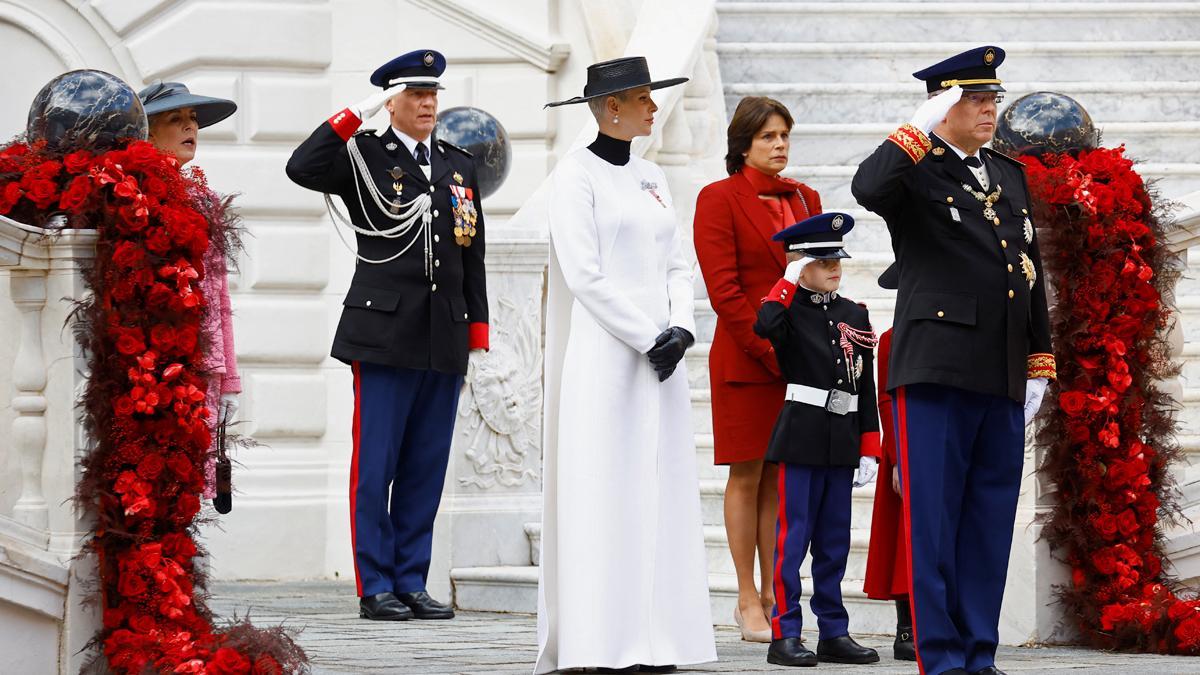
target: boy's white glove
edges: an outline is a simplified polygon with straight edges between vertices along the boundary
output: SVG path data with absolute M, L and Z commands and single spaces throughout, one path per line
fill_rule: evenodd
M 854 475 L 853 484 L 854 487 L 861 487 L 870 483 L 875 477 L 878 471 L 878 459 L 874 457 L 860 457 L 859 466 Z

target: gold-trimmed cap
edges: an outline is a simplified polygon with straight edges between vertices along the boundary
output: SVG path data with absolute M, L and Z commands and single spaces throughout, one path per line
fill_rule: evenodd
M 982 46 L 958 54 L 912 74 L 914 78 L 925 81 L 929 93 L 949 88 L 957 85 L 968 91 L 1005 91 L 996 71 L 1005 58 L 1005 50 L 996 46 Z

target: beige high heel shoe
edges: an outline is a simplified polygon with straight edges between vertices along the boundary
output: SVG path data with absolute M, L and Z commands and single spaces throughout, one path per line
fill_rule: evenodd
M 762 643 L 770 643 L 772 640 L 772 634 L 770 629 L 758 630 L 751 630 L 746 628 L 740 611 L 740 607 L 735 607 L 734 614 L 735 622 L 741 633 L 741 639 L 744 641 Z

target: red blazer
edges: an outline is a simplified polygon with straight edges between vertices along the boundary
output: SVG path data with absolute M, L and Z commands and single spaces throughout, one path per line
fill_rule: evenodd
M 882 448 L 876 485 L 864 587 L 864 591 L 870 599 L 889 600 L 908 595 L 908 567 L 906 535 L 903 518 L 903 503 L 892 487 L 892 473 L 897 461 L 896 442 L 893 423 L 892 398 L 887 389 L 888 366 L 890 357 L 892 329 L 881 334 L 876 354 L 876 366 L 878 373 L 878 403 L 882 435 Z
M 710 300 L 718 319 L 709 359 L 710 375 L 714 382 L 763 383 L 782 381 L 771 344 L 754 333 L 753 327 L 761 301 L 781 277 L 786 264 L 782 245 L 770 239 L 777 231 L 777 218 L 762 201 L 744 176 L 739 173 L 706 186 L 699 194 L 695 212 L 693 237 L 698 260 Z M 821 213 L 820 198 L 816 191 L 798 183 L 798 194 L 789 194 L 789 204 L 797 220 Z

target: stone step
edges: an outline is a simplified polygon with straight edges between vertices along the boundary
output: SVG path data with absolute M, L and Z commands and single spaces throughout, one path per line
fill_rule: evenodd
M 852 2 L 718 2 L 718 39 L 727 42 L 784 42 L 796 39 L 795 25 L 803 25 L 805 38 L 817 42 L 849 44 L 871 41 L 885 35 L 890 40 L 926 40 L 929 36 L 943 34 L 951 21 L 956 35 L 977 35 L 1006 48 L 1006 41 L 1027 39 L 1030 35 L 1030 27 L 1040 22 L 1053 22 L 1055 38 L 1086 41 L 1169 40 L 1189 40 L 1200 34 L 1200 7 L 1194 2 L 1116 2 L 1112 3 L 1052 2 Z
M 856 165 L 835 165 L 831 166 L 789 166 L 782 175 L 801 181 L 821 193 L 823 205 L 827 198 L 834 203 L 851 201 L 850 184 L 857 167 Z M 1168 197 L 1186 194 L 1200 189 L 1200 163 L 1156 163 L 1148 162 L 1138 165 L 1139 174 L 1147 181 L 1154 180 L 1160 193 Z
M 480 567 L 451 569 L 450 576 L 454 591 L 455 606 L 461 610 L 536 614 L 537 600 L 538 568 L 534 566 L 512 567 Z M 848 580 L 841 583 L 843 601 L 850 616 L 850 631 L 855 634 L 891 634 L 895 628 L 895 612 L 893 603 L 869 600 L 862 591 L 862 582 Z M 709 573 L 709 594 L 714 623 L 718 625 L 733 625 L 733 613 L 737 598 L 736 579 L 731 575 Z M 812 588 L 810 580 L 806 577 L 801 580 L 804 593 L 803 604 L 805 626 L 815 626 L 815 618 L 811 615 L 807 600 Z
M 732 82 L 755 81 L 764 73 L 786 74 L 790 80 L 800 82 L 911 82 L 911 73 L 955 53 L 977 47 L 979 42 L 874 42 L 868 41 L 846 43 L 792 42 L 718 42 L 717 49 L 723 81 Z M 1186 81 L 1200 79 L 1200 41 L 1082 41 L 1076 42 L 1047 41 L 1043 42 L 1010 42 L 1004 45 L 1008 56 L 1003 66 L 1002 79 L 1016 81 L 1044 78 L 1050 63 L 1056 80 L 1087 80 L 1102 74 L 1107 81 L 1146 82 L 1148 73 L 1170 73 L 1171 77 Z
M 795 167 L 840 165 L 856 165 L 872 152 L 897 127 L 895 123 L 865 123 L 795 124 L 791 135 L 791 162 Z M 1113 122 L 1100 125 L 1104 147 L 1115 147 L 1122 144 L 1127 146 L 1127 156 L 1140 160 L 1151 159 L 1162 162 L 1189 162 L 1200 156 L 1200 122 Z
M 797 123 L 810 124 L 876 123 L 889 125 L 893 128 L 906 121 L 925 98 L 924 89 L 918 81 L 902 77 L 893 82 L 854 81 L 849 78 L 836 78 L 826 81 L 792 81 L 784 79 L 790 72 L 765 63 L 743 77 L 734 77 L 725 67 L 723 59 L 722 70 L 725 81 L 725 102 L 730 117 L 742 96 L 770 96 L 786 105 Z M 1052 91 L 1068 95 L 1080 102 L 1098 126 L 1120 122 L 1191 122 L 1196 119 L 1192 103 L 1200 93 L 1200 81 L 1125 81 L 1115 77 L 1113 81 L 1071 80 L 1054 71 L 1055 80 L 1049 81 L 1039 78 L 1021 81 L 1006 73 L 1004 78 L 1007 91 L 1002 107 L 1026 94 L 1038 91 Z M 1116 67 L 1139 72 L 1127 65 Z M 1046 62 L 1038 59 L 1037 64 L 1045 68 Z

